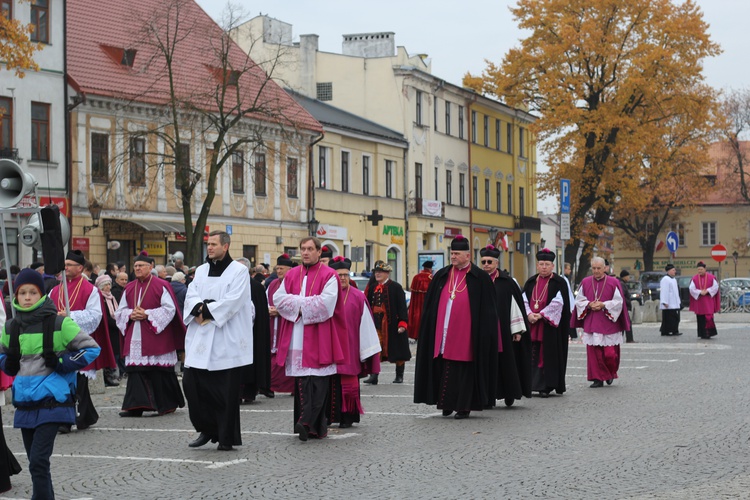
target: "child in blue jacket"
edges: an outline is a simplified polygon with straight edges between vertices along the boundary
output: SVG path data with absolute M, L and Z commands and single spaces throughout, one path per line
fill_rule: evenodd
M 12 305 L 16 311 L 16 317 L 6 322 L 0 337 L 0 368 L 7 374 L 15 377 L 12 388 L 15 411 L 14 427 L 20 428 L 29 463 L 29 470 L 32 477 L 33 491 L 32 499 L 54 499 L 50 470 L 50 458 L 58 428 L 62 424 L 75 424 L 76 372 L 91 363 L 99 354 L 100 348 L 92 338 L 80 332 L 78 325 L 68 317 L 58 316 L 56 307 L 44 293 L 44 281 L 39 273 L 30 269 L 23 269 L 14 281 L 14 298 Z

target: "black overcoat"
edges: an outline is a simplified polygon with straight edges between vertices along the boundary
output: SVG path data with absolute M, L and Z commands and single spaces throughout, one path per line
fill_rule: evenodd
M 495 302 L 495 288 L 488 274 L 472 263 L 466 277 L 466 285 L 469 296 L 471 315 L 471 334 L 474 355 L 475 383 L 474 390 L 484 403 L 491 401 L 496 393 L 498 338 L 497 332 L 498 324 Z M 447 282 L 451 266 L 447 266 L 436 273 L 431 281 L 426 295 L 420 328 L 415 370 L 414 402 L 432 405 L 438 402 L 440 388 L 440 373 L 436 373 L 434 355 L 438 310 L 441 293 Z
M 501 270 L 494 282 L 497 298 L 497 308 L 502 332 L 503 350 L 499 357 L 497 393 L 496 399 L 519 399 L 523 396 L 530 398 L 532 385 L 530 329 L 521 291 L 519 286 L 507 272 Z M 526 331 L 522 334 L 520 342 L 513 342 L 510 332 L 511 310 L 511 300 L 515 300 L 522 313 Z
M 407 332 L 399 333 L 398 330 L 400 321 L 408 325 L 408 311 L 405 298 L 405 294 L 401 285 L 389 279 L 385 285 L 385 289 L 383 293 L 383 304 L 385 307 L 388 320 L 388 347 L 387 358 L 381 356 L 381 360 L 393 363 L 399 361 L 407 361 L 411 359 L 411 353 L 409 345 L 409 338 Z M 371 310 L 374 305 L 374 291 L 377 286 L 377 282 L 372 280 L 366 287 L 365 294 Z M 381 327 L 381 324 L 375 324 L 378 331 Z
M 270 318 L 265 286 L 261 283 L 251 278 L 250 282 L 251 290 L 251 300 L 255 308 L 255 318 L 253 326 L 253 363 L 243 368 L 243 384 L 255 384 L 256 389 L 270 389 Z
M 560 323 L 556 328 L 544 320 L 543 349 L 545 385 L 549 388 L 553 388 L 559 395 L 566 391 L 565 379 L 568 351 L 568 332 L 570 327 L 571 313 L 568 286 L 565 280 L 557 274 L 553 273 L 548 286 L 546 304 L 550 303 L 555 296 L 560 293 L 564 303 Z M 524 293 L 530 302 L 536 281 L 537 275 L 533 275 L 526 283 L 524 287 Z

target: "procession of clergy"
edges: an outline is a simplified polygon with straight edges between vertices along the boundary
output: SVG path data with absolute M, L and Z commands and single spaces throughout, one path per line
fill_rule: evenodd
M 294 403 L 293 429 L 301 441 L 326 437 L 329 426 L 352 427 L 364 412 L 360 398 L 360 382 L 377 385 L 382 361 L 395 365 L 395 383 L 403 383 L 404 365 L 411 357 L 409 339 L 418 339 L 413 402 L 437 406 L 445 417 L 468 418 L 471 412 L 493 408 L 498 400 L 509 406 L 523 397 L 564 394 L 569 339 L 579 327 L 587 352 L 587 377 L 593 388 L 612 384 L 618 373 L 623 333 L 631 329 L 625 301 L 628 297 L 620 281 L 607 273 L 604 259 L 592 258 L 591 275 L 583 279 L 575 299 L 566 277 L 553 273 L 555 254 L 544 248 L 537 253 L 537 272 L 521 287 L 508 273 L 497 268 L 500 251 L 491 245 L 481 250 L 481 268 L 472 263 L 468 239 L 458 235 L 450 244 L 450 265 L 433 273 L 430 260 L 412 282 L 411 307 L 407 308 L 403 287 L 390 279 L 391 267 L 379 261 L 364 292 L 350 278 L 351 261 L 333 255 L 316 237 L 304 237 L 299 243 L 300 266 L 285 253 L 277 258 L 274 278 L 266 287 L 249 275 L 249 261 L 230 257 L 230 234 L 217 230 L 208 235 L 206 263 L 197 268 L 180 312 L 172 287 L 152 273 L 153 259 L 141 254 L 133 264 L 135 279 L 128 284 L 116 309 L 105 303 L 80 275 L 67 273 L 72 318 L 99 342 L 107 340 L 106 334 L 95 335 L 107 306 L 121 335 L 120 351 L 128 377 L 121 417 L 139 417 L 146 411 L 165 416 L 188 403 L 189 417 L 199 436 L 188 445 L 195 448 L 214 441 L 222 451 L 241 444 L 240 403 L 253 401 L 257 394 L 293 393 Z M 718 300 L 718 286 L 704 267 L 691 284 L 691 310 L 711 318 Z M 77 425 L 82 429 L 96 422 L 97 416 L 89 395 L 86 376 L 79 376 Z M 175 368 L 181 350 L 185 356 L 182 394 Z M 71 251 L 65 266 L 75 271 L 83 256 Z M 60 311 L 63 303 L 58 287 L 49 295 Z

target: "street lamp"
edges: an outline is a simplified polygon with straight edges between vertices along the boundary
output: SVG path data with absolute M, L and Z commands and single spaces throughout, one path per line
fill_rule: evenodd
M 732 254 L 733 259 L 734 263 L 734 269 L 735 279 L 737 276 L 737 263 L 739 255 L 737 251 L 735 250 Z
M 319 227 L 320 222 L 314 217 L 308 222 L 308 227 L 309 233 L 311 236 L 315 236 Z
M 99 224 L 102 208 L 95 199 L 89 206 L 89 210 L 92 218 L 92 226 L 83 226 L 83 233 L 85 234 L 91 230 L 99 227 Z

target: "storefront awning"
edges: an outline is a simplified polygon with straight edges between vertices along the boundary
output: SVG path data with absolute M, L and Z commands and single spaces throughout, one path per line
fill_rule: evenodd
M 105 233 L 130 232 L 141 230 L 148 232 L 177 233 L 181 233 L 185 231 L 184 224 L 175 222 L 148 220 L 138 220 L 130 219 L 126 220 L 114 219 L 104 219 Z

